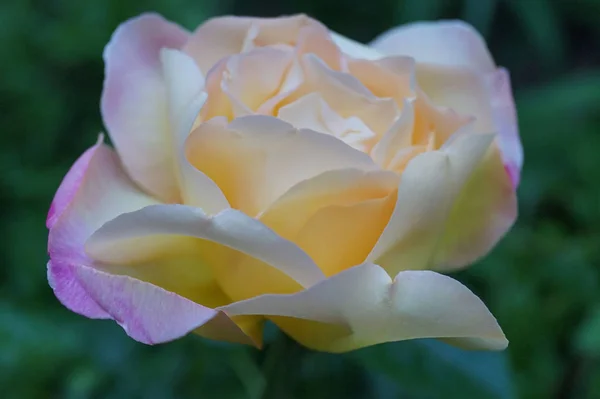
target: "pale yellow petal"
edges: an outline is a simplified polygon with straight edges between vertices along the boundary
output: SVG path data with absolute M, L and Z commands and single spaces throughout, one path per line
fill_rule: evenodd
M 380 343 L 419 338 L 438 338 L 465 339 L 482 349 L 504 350 L 508 343 L 496 320 L 483 303 L 466 287 L 452 278 L 430 271 L 406 271 L 399 273 L 393 281 L 385 271 L 377 265 L 366 263 L 347 270 L 301 292 L 289 295 L 265 295 L 232 304 L 222 308 L 228 315 L 265 315 L 272 319 L 289 335 L 311 349 L 334 352 L 342 352 Z
M 377 168 L 368 155 L 354 149 L 332 136 L 303 129 L 298 130 L 286 123 L 273 117 L 256 115 L 238 118 L 226 126 L 212 121 L 201 125 L 190 136 L 187 146 L 187 156 L 192 165 L 215 181 L 222 190 L 231 206 L 253 216 L 263 211 L 287 190 L 299 182 L 330 170 L 349 168 L 372 170 Z
M 306 95 L 314 92 L 318 93 L 333 110 L 344 118 L 356 117 L 363 122 L 378 136 L 383 134 L 392 124 L 399 115 L 399 107 L 393 99 L 382 99 L 375 96 L 356 78 L 351 75 L 333 70 L 312 54 L 302 56 L 302 63 L 304 74 L 304 82 L 300 87 L 284 99 L 278 106 L 282 107 L 293 102 Z
M 86 242 L 86 252 L 98 261 L 108 265 L 141 265 L 141 271 L 145 273 L 156 269 L 157 285 L 173 283 L 173 290 L 185 290 L 186 284 L 200 284 L 204 276 L 212 274 L 227 296 L 235 300 L 243 299 L 265 293 L 290 293 L 320 281 L 324 276 L 312 260 L 298 246 L 279 236 L 259 221 L 232 209 L 225 210 L 214 216 L 207 215 L 197 208 L 180 205 L 160 205 L 145 208 L 137 212 L 121 215 L 107 223 Z M 176 258 L 179 252 L 183 258 L 175 262 L 172 271 L 160 265 L 144 269 L 144 265 L 163 259 L 172 264 L 171 257 Z M 193 286 L 185 293 L 194 294 Z
M 386 171 L 377 171 L 367 172 L 355 169 L 347 169 L 327 172 L 297 184 L 275 202 L 264 214 L 260 215 L 260 220 L 280 235 L 296 243 L 312 258 L 326 275 L 331 275 L 364 261 L 387 223 L 394 205 L 398 176 L 394 173 Z
M 436 252 L 452 208 L 461 194 L 465 185 L 483 158 L 493 139 L 492 135 L 475 135 L 465 132 L 457 135 L 438 151 L 431 151 L 418 155 L 409 162 L 401 176 L 396 206 L 389 223 L 367 260 L 378 263 L 392 274 L 405 270 L 425 269 L 435 267 Z
M 316 93 L 310 93 L 291 103 L 279 109 L 278 118 L 287 122 L 298 128 L 304 128 L 332 135 L 342 140 L 349 145 L 361 151 L 366 151 L 368 143 L 375 138 L 375 133 L 360 119 L 354 116 L 343 118 L 327 104 L 320 94 Z

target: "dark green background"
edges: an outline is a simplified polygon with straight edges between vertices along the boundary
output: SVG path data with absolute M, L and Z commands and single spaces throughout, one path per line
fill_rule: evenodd
M 137 2 L 122 0 L 3 0 L 0 4 L 0 114 L 1 118 L 0 181 L 1 258 L 0 283 L 0 397 L 5 398 L 516 398 L 600 398 L 600 0 L 227 0 L 151 0 Z M 103 76 L 102 49 L 117 24 L 145 10 L 155 10 L 191 29 L 212 14 L 232 13 L 267 16 L 305 11 L 346 36 L 365 41 L 400 23 L 419 19 L 462 18 L 474 24 L 486 37 L 497 62 L 511 70 L 526 158 L 520 190 L 520 219 L 509 235 L 484 261 L 457 276 L 481 296 L 497 316 L 512 344 L 505 353 L 465 352 L 428 341 L 389 344 L 338 356 L 310 353 L 280 339 L 263 352 L 191 338 L 151 348 L 132 341 L 113 322 L 85 320 L 61 307 L 47 285 L 45 274 L 47 232 L 44 225 L 46 211 L 62 176 L 80 153 L 92 144 L 102 127 L 98 107 Z

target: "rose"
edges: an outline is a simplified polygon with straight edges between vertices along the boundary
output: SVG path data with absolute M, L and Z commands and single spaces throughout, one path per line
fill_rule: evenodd
M 133 339 L 150 344 L 173 340 L 192 331 L 210 338 L 261 345 L 262 322 L 269 318 L 294 339 L 313 349 L 338 352 L 383 342 L 434 336 L 455 344 L 494 349 L 505 348 L 507 341 L 493 316 L 470 289 L 440 273 L 464 266 L 488 252 L 516 220 L 515 194 L 522 158 L 507 71 L 496 68 L 481 38 L 467 25 L 456 22 L 413 24 L 390 31 L 367 47 L 328 31 L 323 25 L 305 16 L 268 19 L 226 17 L 208 20 L 192 34 L 152 13 L 120 25 L 105 50 L 106 76 L 102 98 L 102 115 L 116 152 L 100 141 L 81 156 L 62 181 L 48 214 L 49 250 L 48 279 L 58 299 L 68 308 L 87 317 L 115 319 Z

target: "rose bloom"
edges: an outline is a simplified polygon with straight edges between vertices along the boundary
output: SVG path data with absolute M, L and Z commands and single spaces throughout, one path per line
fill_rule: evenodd
M 494 316 L 468 288 L 443 273 L 466 266 L 487 253 L 514 223 L 517 211 L 515 192 L 523 159 L 508 73 L 496 67 L 480 35 L 462 22 L 417 23 L 392 29 L 367 47 L 333 32 L 305 15 L 269 19 L 225 17 L 208 20 L 191 33 L 157 15 L 146 14 L 125 22 L 117 29 L 104 51 L 106 70 L 100 109 L 114 150 L 100 140 L 77 160 L 59 187 L 48 214 L 49 248 L 48 279 L 58 299 L 69 309 L 90 318 L 115 320 L 134 339 L 147 344 L 166 342 L 193 332 L 208 338 L 262 346 L 262 325 L 269 319 L 299 343 L 316 350 L 341 352 L 379 343 L 418 338 L 437 338 L 462 347 L 504 349 L 508 343 Z

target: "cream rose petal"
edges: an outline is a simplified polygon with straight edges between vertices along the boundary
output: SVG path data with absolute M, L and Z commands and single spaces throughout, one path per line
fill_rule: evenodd
M 390 127 L 372 149 L 371 154 L 375 162 L 383 168 L 388 168 L 396 155 L 401 151 L 405 149 L 409 149 L 413 144 L 413 132 L 415 121 L 415 110 L 412 101 L 405 100 L 402 112 L 400 116 Z
M 296 130 L 293 126 L 273 117 L 254 115 L 237 118 L 227 126 L 217 120 L 202 124 L 190 135 L 187 145 L 187 156 L 192 165 L 203 172 L 218 184 L 233 207 L 253 216 L 265 210 L 270 204 L 291 187 L 299 182 L 329 170 L 352 168 L 367 170 L 373 170 L 378 168 L 368 155 L 352 148 L 335 137 L 305 129 Z
M 378 263 L 392 274 L 409 269 L 426 269 L 438 266 L 431 263 L 437 259 L 436 254 L 452 208 L 461 195 L 464 187 L 476 168 L 481 162 L 493 139 L 493 135 L 474 135 L 464 131 L 457 134 L 438 151 L 431 151 L 418 155 L 409 162 L 402 174 L 398 192 L 397 203 L 388 225 L 366 261 Z
M 335 44 L 340 48 L 342 52 L 351 57 L 358 59 L 372 60 L 376 60 L 385 57 L 385 54 L 372 47 L 363 44 L 335 32 L 331 32 L 331 35 Z
M 76 163 L 74 173 L 78 178 L 66 178 L 60 191 L 72 193 L 66 206 L 60 204 L 55 207 L 54 220 L 49 235 L 48 251 L 51 259 L 48 265 L 48 280 L 56 296 L 67 308 L 91 318 L 112 318 L 124 327 L 130 336 L 145 343 L 156 343 L 177 338 L 194 329 L 199 333 L 216 337 L 219 330 L 223 339 L 249 343 L 253 342 L 236 324 L 220 313 L 151 284 L 130 277 L 113 275 L 97 268 L 102 267 L 84 251 L 84 242 L 104 223 L 124 213 L 138 210 L 158 203 L 134 186 L 122 169 L 117 154 L 100 142 L 82 156 L 83 160 Z M 59 215 L 56 209 L 63 209 Z
M 172 201 L 178 199 L 179 195 L 177 180 L 174 176 L 171 146 L 169 135 L 169 118 L 165 84 L 160 59 L 160 50 L 165 47 L 180 48 L 188 38 L 187 32 L 156 14 L 144 14 L 122 24 L 115 32 L 104 51 L 105 69 L 105 79 L 101 102 L 101 110 L 108 132 L 120 155 L 127 171 L 134 180 L 150 193 L 165 201 Z
M 489 74 L 483 74 L 465 69 L 434 66 L 421 66 L 417 74 L 420 86 L 434 104 L 451 107 L 461 114 L 474 116 L 474 128 L 476 132 L 483 133 L 498 132 L 497 138 L 505 164 L 511 174 L 511 178 L 517 187 L 523 160 L 523 152 L 519 137 L 515 109 L 508 74 L 503 68 Z
M 129 263 L 144 255 L 139 246 L 130 244 L 140 238 L 158 236 L 187 236 L 209 241 L 225 246 L 261 260 L 289 276 L 304 286 L 309 286 L 323 279 L 323 274 L 310 258 L 293 243 L 281 238 L 259 221 L 233 209 L 227 209 L 212 217 L 207 215 L 199 209 L 183 205 L 156 205 L 131 213 L 123 214 L 108 222 L 95 232 L 86 243 L 86 251 L 91 257 L 106 263 Z
M 395 194 L 398 182 L 398 175 L 392 172 L 379 170 L 367 172 L 355 169 L 344 169 L 327 172 L 298 183 L 276 201 L 258 218 L 280 235 L 293 241 L 308 253 L 326 275 L 331 275 L 349 267 L 363 262 L 377 240 L 388 221 L 394 205 Z
M 416 74 L 415 62 L 413 58 L 402 56 L 392 56 L 373 61 L 360 59 L 348 61 L 348 69 L 350 74 L 355 77 L 377 97 L 386 98 L 393 98 L 400 108 L 406 100 L 416 97 Z
M 278 44 L 294 45 L 302 27 L 323 27 L 320 23 L 304 15 L 300 14 L 292 16 L 279 18 L 256 18 L 229 16 L 213 18 L 207 21 L 198 27 L 184 48 L 185 52 L 191 55 L 205 74 L 220 60 L 227 56 L 247 51 L 257 47 Z
M 383 134 L 399 115 L 399 107 L 392 98 L 382 99 L 375 96 L 356 78 L 351 75 L 333 70 L 312 54 L 307 54 L 302 57 L 303 68 L 306 80 L 302 86 L 280 105 L 286 105 L 311 92 L 319 93 L 326 102 L 339 114 L 344 118 L 355 117 L 360 119 L 374 132 L 378 135 Z
M 297 128 L 314 130 L 315 131 L 329 134 L 340 139 L 349 145 L 361 151 L 366 150 L 364 143 L 368 142 L 376 136 L 363 121 L 356 117 L 352 117 L 344 118 L 337 113 L 325 102 L 320 94 L 316 93 L 311 93 L 279 109 L 277 117 L 282 120 L 290 123 Z
M 419 22 L 403 25 L 392 29 L 384 33 L 369 44 L 372 48 L 386 55 L 404 55 L 414 57 L 417 62 L 456 67 L 464 67 L 481 72 L 494 72 L 496 68 L 493 60 L 481 35 L 471 26 L 461 21 L 442 21 L 438 22 Z
M 476 131 L 484 133 L 498 132 L 498 141 L 506 167 L 515 188 L 518 186 L 523 160 L 523 151 L 518 132 L 515 107 L 508 72 L 502 68 L 497 69 L 483 39 L 473 27 L 460 21 L 446 21 L 442 22 L 423 22 L 401 26 L 385 33 L 370 45 L 387 55 L 405 55 L 415 58 L 418 64 L 419 84 L 436 104 L 451 107 L 457 111 L 476 118 Z
M 180 187 L 182 199 L 184 203 L 202 208 L 205 212 L 213 214 L 229 207 L 229 203 L 220 189 L 211 179 L 191 165 L 185 156 L 184 144 L 194 124 L 201 109 L 205 104 L 207 97 L 204 87 L 204 79 L 201 72 L 190 57 L 181 51 L 172 49 L 162 49 L 160 54 L 167 91 L 171 134 L 171 142 L 174 158 L 172 167 L 174 168 Z
M 498 350 L 506 347 L 508 343 L 497 322 L 481 300 L 462 284 L 452 278 L 430 271 L 402 271 L 392 280 L 384 269 L 374 264 L 366 263 L 342 272 L 298 293 L 289 295 L 265 295 L 228 305 L 220 309 L 229 315 L 268 315 L 289 334 L 303 344 L 314 349 L 333 352 L 341 352 L 379 343 L 419 338 L 446 338 L 452 340 L 466 341 L 481 348 Z M 311 331 L 311 325 L 308 321 L 326 323 Z M 341 332 L 339 326 L 346 328 L 346 335 Z

